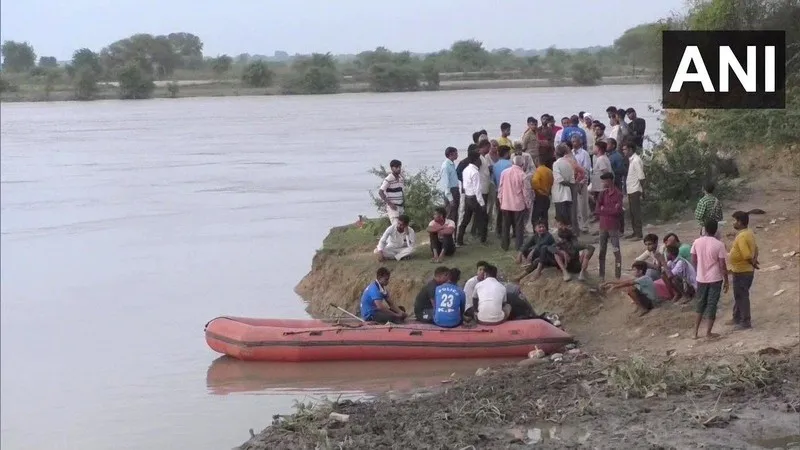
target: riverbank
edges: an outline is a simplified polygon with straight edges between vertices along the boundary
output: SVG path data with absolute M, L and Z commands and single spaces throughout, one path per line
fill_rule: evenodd
M 175 82 L 179 87 L 177 93 L 173 94 L 168 88 L 169 81 L 158 81 L 152 98 L 177 98 L 281 95 L 280 87 L 258 88 L 245 87 L 239 80 L 179 80 Z M 557 86 L 562 87 L 579 86 L 570 80 L 555 83 L 547 79 L 498 79 L 470 80 L 442 80 L 439 90 L 502 89 L 549 87 Z M 14 90 L 0 93 L 0 101 L 5 102 L 74 101 L 74 91 L 70 85 L 55 85 L 48 94 L 43 85 L 33 84 L 22 84 Z M 601 85 L 634 85 L 653 84 L 650 76 L 616 76 L 603 78 Z M 119 99 L 116 83 L 101 83 L 95 100 Z M 363 93 L 372 92 L 368 83 L 341 83 L 340 93 Z
M 598 448 L 626 448 L 643 445 L 671 448 L 695 447 L 700 444 L 749 449 L 762 443 L 780 445 L 796 441 L 800 392 L 800 372 L 793 361 L 798 357 L 800 296 L 800 202 L 794 177 L 758 177 L 746 187 L 747 197 L 724 203 L 726 219 L 735 210 L 764 209 L 766 214 L 751 217 L 751 226 L 757 233 L 762 268 L 751 292 L 754 329 L 739 333 L 724 323 L 730 315 L 731 293 L 723 296 L 715 330 L 722 335 L 718 341 L 692 340 L 694 313 L 689 308 L 665 303 L 644 317 L 639 317 L 621 294 L 600 295 L 596 290 L 596 261 L 591 262 L 589 282 L 564 282 L 551 270 L 537 281 L 523 280 L 520 287 L 538 311 L 559 313 L 566 329 L 580 341 L 581 356 L 568 355 L 564 363 L 543 362 L 524 367 L 505 367 L 461 380 L 446 380 L 442 389 L 401 398 L 388 395 L 367 403 L 328 403 L 281 418 L 245 444 L 242 449 L 283 448 L 370 448 L 394 445 L 401 448 L 520 448 L 540 433 L 550 449 L 586 444 Z M 384 224 L 371 223 L 363 228 L 348 226 L 334 228 L 315 257 L 310 272 L 295 289 L 308 303 L 308 310 L 315 316 L 332 315 L 327 305 L 333 302 L 355 312 L 362 288 L 372 280 L 378 263 L 371 251 Z M 394 300 L 408 308 L 433 268 L 424 245 L 414 260 L 383 263 L 393 272 L 388 290 Z M 443 264 L 461 269 L 465 277 L 471 276 L 476 260 L 489 260 L 510 278 L 519 273 L 511 252 L 503 252 L 492 236 L 487 245 L 473 244 L 461 248 Z M 660 235 L 673 231 L 689 243 L 698 228 L 690 212 L 677 221 L 647 225 L 645 232 Z M 643 251 L 640 242 L 622 242 L 623 261 L 625 266 Z M 349 415 L 349 421 L 343 424 L 329 418 L 330 411 Z M 722 234 L 728 246 L 735 233 L 728 224 Z
M 762 355 L 716 360 L 710 363 L 697 358 L 621 359 L 608 355 L 569 355 L 562 361 L 539 360 L 535 364 L 479 370 L 479 375 L 458 380 L 444 380 L 439 388 L 401 397 L 388 395 L 366 402 L 336 401 L 300 406 L 295 414 L 275 417 L 271 426 L 242 445 L 241 450 L 289 449 L 426 448 L 473 449 L 493 448 L 514 449 L 539 444 L 547 448 L 574 448 L 578 446 L 607 449 L 628 448 L 771 448 L 799 442 L 800 374 L 796 361 L 800 353 L 795 348 L 764 350 Z

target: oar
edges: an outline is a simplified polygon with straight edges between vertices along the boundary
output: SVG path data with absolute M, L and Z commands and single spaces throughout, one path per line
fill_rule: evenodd
M 349 316 L 358 320 L 363 323 L 365 323 L 365 320 L 336 305 L 330 302 L 329 306 L 334 308 L 344 313 Z

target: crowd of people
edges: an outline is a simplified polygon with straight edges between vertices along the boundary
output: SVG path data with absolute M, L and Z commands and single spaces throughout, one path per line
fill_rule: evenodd
M 512 244 L 525 274 L 537 279 L 548 266 L 558 269 L 566 282 L 576 275 L 584 281 L 596 247 L 578 237 L 589 234 L 597 236 L 599 277 L 604 290 L 625 289 L 643 316 L 662 299 L 685 303 L 696 301 L 698 328 L 703 318 L 708 319 L 707 337 L 716 337 L 711 331 L 720 294 L 728 289 L 727 251 L 720 237 L 718 223 L 723 218 L 721 201 L 714 195 L 715 185 L 708 183 L 694 213 L 701 231 L 692 244 L 682 244 L 673 232 L 665 236 L 660 250 L 657 235 L 643 233 L 641 204 L 646 192 L 645 166 L 640 155 L 645 136 L 646 121 L 638 116 L 634 108 L 609 107 L 606 124 L 585 112 L 562 118 L 559 127 L 551 114 L 527 118 L 527 127 L 519 140 L 511 141 L 511 125 L 505 122 L 500 125 L 500 136 L 491 140 L 485 130 L 474 132 L 465 157 L 460 161 L 457 147 L 445 148 L 439 184 L 444 206 L 436 208 L 426 229 L 430 242 L 431 262 L 441 263 L 467 244 L 486 243 L 490 226 L 499 237 L 502 250 L 509 250 Z M 479 267 L 478 286 L 458 288 L 458 269 L 437 268 L 426 298 L 415 311 L 415 319 L 443 326 L 458 326 L 454 317 L 473 317 L 480 323 L 498 323 L 513 317 L 514 301 L 509 301 L 506 287 L 496 280 L 496 267 L 488 264 Z M 391 160 L 390 171 L 378 190 L 391 222 L 374 249 L 380 261 L 413 257 L 416 250 L 416 235 L 404 210 L 404 180 L 400 160 Z M 753 271 L 758 268 L 756 240 L 748 228 L 748 214 L 737 210 L 733 220 L 740 232 L 733 244 L 730 256 L 734 280 L 734 322 L 737 328 L 750 328 L 749 293 Z M 374 299 L 387 298 L 382 280 L 389 281 L 388 269 L 381 268 L 374 283 L 365 291 L 361 309 L 364 320 L 391 321 L 405 320 L 407 314 L 388 302 L 381 308 Z M 643 241 L 646 251 L 631 264 L 635 279 L 621 280 L 623 266 L 620 245 L 626 226 L 626 211 L 631 232 L 623 238 Z M 614 281 L 606 283 L 606 259 L 609 242 L 614 258 Z M 556 227 L 550 230 L 551 205 Z M 532 233 L 526 237 L 529 223 Z

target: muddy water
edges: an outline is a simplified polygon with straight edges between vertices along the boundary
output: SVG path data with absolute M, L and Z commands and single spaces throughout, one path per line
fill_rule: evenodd
M 361 395 L 392 387 L 400 382 L 358 384 L 377 368 L 356 365 L 353 372 L 314 366 L 278 370 L 220 364 L 203 342 L 202 325 L 219 314 L 297 318 L 305 316 L 303 304 L 291 289 L 309 268 L 311 258 L 330 227 L 354 221 L 358 214 L 373 214 L 367 191 L 379 184 L 368 168 L 398 157 L 411 169 L 440 162 L 445 146 L 465 147 L 473 130 L 511 121 L 517 137 L 526 116 L 549 112 L 559 116 L 583 109 L 600 115 L 608 104 L 636 107 L 654 128 L 655 123 L 646 108 L 659 94 L 650 85 L 587 88 L 487 90 L 405 94 L 227 98 L 118 102 L 11 104 L 1 105 L 2 257 L 0 262 L 1 316 L 1 447 L 12 449 L 71 448 L 91 449 L 192 448 L 229 448 L 247 438 L 246 429 L 265 426 L 272 414 L 287 412 L 303 392 Z M 452 363 L 425 362 L 404 375 L 412 387 L 418 378 L 435 382 L 455 371 Z M 379 368 L 407 368 L 407 363 L 383 362 Z M 463 362 L 471 372 L 482 363 Z

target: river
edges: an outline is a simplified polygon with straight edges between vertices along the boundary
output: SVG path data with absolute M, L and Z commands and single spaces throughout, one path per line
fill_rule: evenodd
M 70 449 L 231 448 L 248 438 L 247 429 L 266 427 L 273 414 L 290 412 L 294 401 L 309 396 L 368 395 L 390 387 L 413 387 L 419 378 L 433 383 L 455 371 L 474 371 L 482 362 L 410 364 L 386 362 L 363 365 L 298 366 L 250 365 L 222 360 L 204 345 L 203 324 L 221 314 L 299 318 L 307 313 L 292 288 L 309 269 L 311 259 L 330 227 L 355 221 L 358 214 L 374 215 L 367 191 L 380 183 L 367 169 L 397 157 L 410 169 L 441 163 L 445 146 L 465 148 L 473 131 L 485 127 L 495 136 L 502 121 L 510 121 L 514 137 L 522 133 L 525 117 L 549 112 L 558 117 L 584 109 L 604 118 L 607 104 L 636 108 L 652 130 L 657 124 L 647 107 L 659 98 L 657 86 L 606 86 L 589 88 L 556 88 L 282 97 L 193 98 L 176 100 L 71 102 L 0 105 L 2 206 L 0 352 L 2 449 Z

